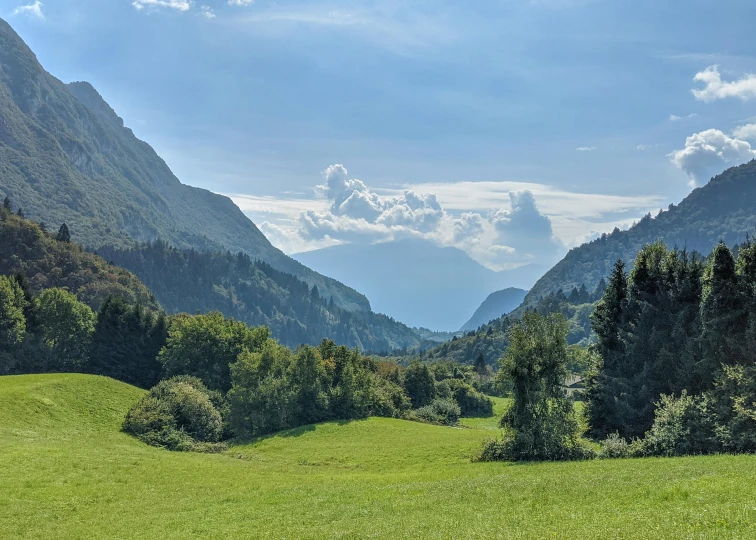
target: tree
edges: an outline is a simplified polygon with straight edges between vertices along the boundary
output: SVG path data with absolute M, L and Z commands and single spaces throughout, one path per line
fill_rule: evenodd
M 616 396 L 621 392 L 620 388 L 627 386 L 617 380 L 620 376 L 624 353 L 624 345 L 621 335 L 628 295 L 627 276 L 624 263 L 620 258 L 615 264 L 603 297 L 596 307 L 591 319 L 592 329 L 596 333 L 598 342 L 596 347 L 600 360 L 589 376 L 586 387 L 587 413 L 592 435 L 604 438 L 607 434 L 623 428 L 625 423 L 620 419 L 620 412 L 617 408 Z
M 132 307 L 119 298 L 108 297 L 98 313 L 87 362 L 86 371 L 92 373 L 111 377 L 144 388 L 150 388 L 158 382 L 162 366 L 157 360 L 157 356 L 165 341 L 165 319 L 162 315 L 156 318 L 138 305 Z M 163 329 L 155 328 L 160 325 Z
M 64 222 L 60 227 L 56 238 L 58 242 L 63 242 L 67 243 L 71 241 L 70 233 L 67 225 Z
M 318 422 L 325 419 L 328 408 L 327 396 L 324 391 L 323 381 L 325 377 L 325 370 L 318 350 L 308 345 L 300 348 L 294 356 L 288 375 L 294 395 L 294 415 L 298 425 Z
M 26 320 L 25 313 L 28 304 L 23 291 L 15 279 L 0 275 L 0 354 L 8 352 L 23 340 L 26 329 Z
M 530 311 L 524 314 L 522 320 L 515 323 L 509 330 L 509 346 L 501 362 L 501 369 L 513 381 L 513 403 L 501 421 L 505 431 L 505 441 L 492 443 L 484 452 L 484 457 L 491 459 L 528 460 L 563 460 L 584 457 L 585 451 L 579 442 L 579 428 L 572 402 L 567 396 L 564 387 L 568 354 L 566 337 L 568 332 L 566 320 L 559 313 L 545 317 Z
M 748 357 L 743 338 L 747 327 L 747 309 L 746 298 L 736 271 L 736 263 L 729 248 L 721 242 L 715 247 L 703 276 L 703 286 L 701 308 L 702 331 L 701 336 L 701 351 L 702 357 L 695 369 L 696 383 L 696 390 L 705 390 L 711 388 L 718 373 L 720 373 L 723 365 L 745 365 Z
M 67 371 L 78 371 L 83 367 L 89 345 L 89 340 L 94 329 L 95 315 L 88 306 L 78 301 L 75 295 L 63 289 L 54 288 L 43 291 L 35 300 L 35 305 L 43 341 L 51 352 L 53 364 L 52 368 Z
M 488 368 L 484 356 L 481 352 L 476 358 L 474 365 L 474 368 L 477 374 L 481 376 L 484 376 L 488 374 Z
M 414 360 L 408 367 L 403 375 L 403 387 L 412 404 L 412 408 L 417 408 L 422 407 L 431 403 L 435 397 L 435 383 L 434 378 L 427 365 Z
M 11 207 L 11 203 L 8 197 L 6 196 L 4 199 L 3 204 L 3 208 L 8 211 L 10 212 L 12 209 Z
M 194 316 L 180 315 L 174 318 L 169 326 L 168 335 L 165 347 L 161 350 L 158 358 L 163 365 L 166 376 L 181 375 L 190 375 L 200 378 L 206 386 L 212 390 L 227 392 L 231 386 L 231 378 L 230 365 L 234 363 L 243 351 L 258 352 L 271 335 L 266 327 L 252 328 L 241 322 L 226 318 L 219 312 L 212 312 L 207 314 Z

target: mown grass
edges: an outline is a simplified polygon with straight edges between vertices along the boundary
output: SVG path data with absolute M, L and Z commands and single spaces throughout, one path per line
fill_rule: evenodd
M 0 490 L 0 536 L 11 538 L 176 538 L 199 537 L 230 538 L 353 538 L 357 537 L 502 538 L 748 538 L 756 537 L 756 456 L 733 456 L 532 464 L 472 463 L 469 458 L 486 436 L 494 435 L 495 419 L 465 419 L 466 428 L 448 428 L 388 419 L 333 423 L 305 427 L 233 447 L 225 455 L 179 454 L 148 447 L 119 432 L 121 418 L 142 391 L 107 379 L 78 375 L 0 377 L 0 455 L 2 459 L 2 486 Z

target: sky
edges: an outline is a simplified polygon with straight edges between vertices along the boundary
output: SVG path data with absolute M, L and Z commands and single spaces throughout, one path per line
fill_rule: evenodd
M 718 172 L 756 157 L 756 47 L 751 22 L 756 19 L 756 3 L 739 0 L 500 0 L 457 2 L 446 0 L 321 1 L 207 0 L 0 0 L 0 15 L 19 32 L 48 71 L 65 82 L 85 80 L 93 84 L 137 136 L 151 144 L 183 182 L 229 195 L 278 247 L 291 254 L 346 242 L 372 243 L 407 237 L 425 238 L 440 245 L 460 247 L 481 263 L 497 271 L 528 263 L 553 264 L 571 247 L 677 202 Z

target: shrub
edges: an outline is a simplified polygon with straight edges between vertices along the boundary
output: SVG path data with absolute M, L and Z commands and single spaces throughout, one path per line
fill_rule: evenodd
M 637 457 L 642 454 L 642 441 L 637 439 L 629 443 L 617 433 L 612 433 L 601 444 L 601 448 L 597 456 L 600 459 L 613 459 Z
M 680 397 L 662 395 L 660 400 L 657 404 L 654 423 L 642 441 L 638 442 L 636 454 L 647 456 L 679 456 L 714 453 L 720 450 L 720 446 L 715 436 L 715 426 L 708 396 L 704 395 L 692 397 L 684 390 Z
M 551 445 L 544 445 L 542 441 L 535 441 L 531 434 L 515 431 L 507 428 L 502 439 L 489 439 L 484 442 L 478 458 L 481 461 L 569 461 L 594 459 L 598 453 L 577 437 L 569 437 L 565 438 L 557 437 L 550 439 Z
M 459 406 L 461 411 L 461 416 L 489 416 L 493 414 L 493 402 L 486 396 L 478 391 L 470 384 L 458 379 L 447 379 L 437 384 L 437 395 L 442 398 L 454 400 Z
M 457 424 L 461 413 L 459 405 L 454 401 L 447 399 L 436 399 L 430 404 L 415 410 L 410 413 L 410 419 L 423 422 L 442 425 L 452 426 Z
M 160 382 L 149 393 L 129 410 L 123 425 L 123 430 L 134 435 L 144 442 L 151 445 L 179 451 L 213 451 L 219 448 L 216 444 L 223 434 L 223 421 L 220 413 L 211 400 L 208 392 L 200 380 L 193 377 L 181 376 Z

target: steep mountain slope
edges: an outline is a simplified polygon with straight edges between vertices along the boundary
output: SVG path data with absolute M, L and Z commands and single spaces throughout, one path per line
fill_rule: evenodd
M 294 258 L 317 271 L 330 276 L 364 293 L 370 298 L 375 310 L 392 316 L 411 326 L 430 328 L 434 330 L 458 330 L 491 292 L 508 287 L 526 288 L 532 285 L 545 269 L 529 266 L 509 271 L 495 272 L 479 264 L 460 249 L 448 247 L 443 248 L 425 240 L 406 239 L 371 245 L 346 244 L 294 255 Z
M 370 309 L 367 299 L 355 291 L 308 269 L 276 249 L 230 199 L 205 190 L 183 185 L 148 144 L 139 140 L 88 83 L 63 84 L 44 70 L 33 53 L 5 21 L 0 20 L 0 197 L 8 195 L 29 217 L 56 225 L 66 221 L 74 239 L 92 248 L 106 244 L 127 245 L 135 240 L 144 241 L 162 238 L 177 246 L 204 249 L 224 248 L 247 253 L 318 287 L 324 295 L 334 298 L 337 304 L 350 309 Z
M 620 258 L 631 265 L 636 254 L 644 245 L 661 239 L 670 247 L 686 248 L 690 251 L 708 253 L 720 239 L 731 245 L 737 244 L 756 231 L 756 160 L 746 164 L 728 169 L 714 178 L 706 185 L 692 191 L 678 206 L 670 205 L 669 209 L 652 218 L 650 214 L 628 230 L 614 232 L 572 250 L 536 283 L 526 297 L 525 304 L 533 304 L 541 297 L 561 289 L 565 292 L 584 283 L 591 291 L 604 278 L 608 276 L 615 261 Z
M 469 331 L 474 330 L 491 321 L 509 313 L 518 307 L 522 302 L 527 294 L 526 290 L 514 288 L 510 288 L 491 293 L 475 312 L 468 322 L 460 328 L 463 331 Z
M 106 246 L 98 251 L 104 258 L 132 271 L 147 284 L 165 309 L 172 313 L 216 310 L 254 326 L 267 325 L 276 339 L 292 348 L 305 344 L 317 345 L 325 338 L 333 339 L 336 343 L 374 352 L 385 352 L 396 349 L 421 347 L 421 339 L 415 331 L 389 317 L 368 311 L 351 311 L 343 309 L 294 276 L 276 270 L 266 263 L 255 261 L 241 253 L 235 255 L 228 252 L 204 252 L 174 249 L 163 242 L 155 242 L 128 249 L 119 249 Z
M 108 296 L 118 297 L 132 304 L 138 303 L 154 309 L 158 307 L 155 297 L 137 277 L 123 269 L 106 263 L 102 258 L 87 252 L 79 245 L 68 242 L 59 242 L 33 222 L 12 214 L 4 208 L 0 208 L 0 275 L 12 275 L 19 273 L 25 276 L 32 293 L 37 293 L 44 289 L 55 287 L 65 287 L 77 295 L 80 300 L 96 310 Z

